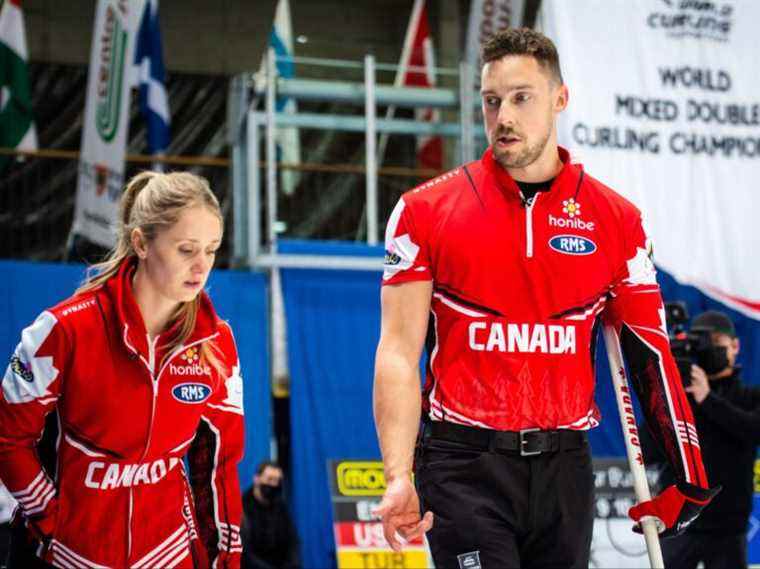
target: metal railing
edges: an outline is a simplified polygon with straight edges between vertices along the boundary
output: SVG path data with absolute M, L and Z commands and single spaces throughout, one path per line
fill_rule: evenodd
M 365 242 L 370 245 L 378 244 L 381 224 L 387 217 L 402 191 L 396 191 L 391 201 L 378 183 L 380 176 L 395 174 L 416 176 L 405 189 L 409 189 L 425 178 L 440 173 L 407 168 L 384 169 L 378 163 L 377 134 L 450 137 L 458 142 L 458 163 L 473 160 L 479 146 L 484 147 L 483 135 L 476 133 L 474 111 L 480 100 L 474 96 L 474 74 L 469 65 L 463 62 L 458 70 L 438 69 L 439 74 L 458 78 L 458 88 L 440 88 L 401 87 L 377 83 L 378 70 L 395 70 L 396 66 L 377 63 L 372 55 L 365 56 L 363 63 L 299 58 L 288 58 L 289 62 L 363 71 L 363 81 L 325 80 L 306 78 L 286 78 L 276 75 L 278 59 L 271 49 L 267 58 L 264 77 L 257 82 L 251 74 L 240 74 L 231 83 L 229 112 L 230 140 L 232 147 L 233 189 L 236 204 L 235 213 L 234 257 L 241 263 L 253 267 L 293 266 L 298 267 L 316 266 L 317 260 L 295 255 L 279 255 L 277 251 L 278 234 L 282 228 L 280 209 L 285 201 L 279 188 L 276 138 L 278 129 L 285 128 L 363 134 L 363 143 L 355 142 L 364 148 L 364 168 L 355 165 L 343 172 L 364 173 L 364 202 L 360 222 Z M 434 108 L 458 113 L 458 122 L 430 122 L 405 118 L 378 118 L 378 105 L 409 109 Z M 292 114 L 277 110 L 277 98 L 292 98 L 301 103 L 342 104 L 352 113 L 300 111 Z M 368 263 L 367 257 L 320 257 L 319 266 L 362 269 L 379 267 L 380 261 Z M 332 166 L 320 164 L 321 171 L 339 171 Z M 266 164 L 264 177 L 257 165 L 263 160 Z
M 74 213 L 79 157 L 79 151 L 51 149 L 28 151 L 0 147 L 0 158 L 7 157 L 0 173 L 0 257 L 52 261 L 68 259 L 67 243 Z M 227 191 L 227 174 L 230 163 L 229 158 L 204 156 L 174 156 L 126 155 L 125 180 L 158 162 L 162 163 L 170 169 L 190 169 L 209 179 L 227 217 L 231 217 L 231 192 Z M 221 250 L 220 264 L 227 264 L 229 245 Z M 100 247 L 90 247 L 94 256 L 104 252 Z

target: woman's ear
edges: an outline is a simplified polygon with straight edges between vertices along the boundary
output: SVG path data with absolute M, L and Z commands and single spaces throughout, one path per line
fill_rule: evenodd
M 147 248 L 145 239 L 143 234 L 139 228 L 133 229 L 130 237 L 132 246 L 138 257 L 140 259 L 144 260 L 147 255 Z

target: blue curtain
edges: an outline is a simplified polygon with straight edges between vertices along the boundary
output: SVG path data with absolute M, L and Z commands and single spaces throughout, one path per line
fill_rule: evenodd
M 380 455 L 373 423 L 371 400 L 375 348 L 379 337 L 380 318 L 379 301 L 380 278 L 378 272 L 289 269 L 281 272 L 288 330 L 288 345 L 291 385 L 292 504 L 302 546 L 302 559 L 305 567 L 335 567 L 335 553 L 327 472 L 328 459 L 355 458 L 377 459 Z
M 245 456 L 239 467 L 242 486 L 247 486 L 250 482 L 256 463 L 270 457 L 271 422 L 267 294 L 267 281 L 264 275 L 248 272 L 217 270 L 212 273 L 208 286 L 209 292 L 219 316 L 230 321 L 236 339 L 244 381 L 244 403 L 246 415 L 246 443 Z M 84 276 L 85 266 L 77 264 L 58 264 L 6 261 L 0 261 L 0 315 L 0 362 L 8 361 L 20 338 L 21 330 L 32 322 L 39 313 L 71 295 Z M 1 363 L 0 372 L 4 373 L 5 364 Z

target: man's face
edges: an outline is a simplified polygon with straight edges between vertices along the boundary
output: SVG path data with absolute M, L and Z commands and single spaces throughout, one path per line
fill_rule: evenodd
M 268 485 L 271 486 L 280 486 L 282 481 L 283 475 L 282 470 L 276 467 L 268 466 L 264 468 L 261 474 L 254 476 L 254 486 Z
M 727 334 L 716 332 L 712 332 L 711 337 L 713 346 L 725 347 L 730 368 L 734 368 L 739 351 L 739 340 Z
M 555 131 L 556 115 L 567 107 L 568 95 L 567 88 L 551 77 L 549 71 L 544 69 L 536 59 L 530 56 L 510 55 L 485 64 L 482 71 L 481 94 L 486 134 L 497 162 L 507 169 L 525 168 L 537 160 L 547 150 L 547 144 Z

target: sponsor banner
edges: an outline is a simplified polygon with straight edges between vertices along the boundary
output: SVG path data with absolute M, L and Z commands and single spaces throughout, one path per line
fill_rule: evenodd
M 522 23 L 525 0 L 472 0 L 470 7 L 470 13 L 468 25 L 466 50 L 467 60 L 475 69 L 479 68 L 480 50 L 482 45 L 494 34 L 509 27 L 519 27 Z
M 633 479 L 626 458 L 599 458 L 593 460 L 595 491 L 595 518 L 591 548 L 590 567 L 605 568 L 609 567 L 624 568 L 637 568 L 649 566 L 647 551 L 643 537 L 631 531 L 633 523 L 628 517 L 628 511 L 636 502 L 633 486 Z M 656 471 L 646 470 L 650 488 L 654 488 L 657 477 Z
M 342 546 L 351 546 L 365 548 L 379 548 L 383 549 L 387 548 L 387 542 L 384 537 L 382 524 L 379 520 L 373 523 L 359 522 L 335 522 L 334 529 L 337 543 Z M 423 539 L 421 537 L 409 542 L 409 546 L 415 546 L 424 547 Z
M 559 140 L 592 175 L 633 201 L 643 212 L 647 233 L 653 238 L 657 265 L 683 283 L 696 286 L 705 294 L 753 318 L 760 319 L 760 265 L 752 260 L 760 244 L 760 233 L 756 229 L 755 189 L 760 148 L 760 99 L 760 76 L 756 72 L 756 24 L 760 16 L 760 3 L 732 0 L 697 2 L 684 0 L 596 1 L 545 0 L 538 26 L 557 43 L 565 81 L 570 91 L 569 106 L 559 119 Z M 587 242 L 556 242 L 551 247 L 567 254 L 583 254 L 591 245 Z
M 125 0 L 98 0 L 93 31 L 77 188 L 74 220 L 72 232 L 105 247 L 113 247 L 115 240 L 114 225 L 117 217 L 118 203 L 124 183 L 124 164 L 129 123 L 130 89 L 136 22 L 142 11 L 143 0 L 136 2 Z
M 431 567 L 432 563 L 425 540 L 420 538 L 406 545 L 401 552 L 393 552 L 383 534 L 382 524 L 373 511 L 379 504 L 386 487 L 382 461 L 352 460 L 327 461 L 333 509 L 333 528 L 336 545 L 338 568 L 414 568 Z
M 378 461 L 342 461 L 337 463 L 334 473 L 335 490 L 342 496 L 382 496 L 386 487 L 384 472 L 382 462 Z
M 642 536 L 631 531 L 633 521 L 628 518 L 628 511 L 636 502 L 633 486 L 633 479 L 625 458 L 599 458 L 593 460 L 595 483 L 595 521 L 592 542 L 590 567 L 605 568 L 609 567 L 624 568 L 636 568 L 648 566 L 648 558 L 645 544 Z M 748 562 L 753 563 L 760 561 L 760 459 L 755 462 L 754 477 L 755 496 L 753 513 L 750 517 L 747 531 L 748 551 Z M 653 494 L 657 487 L 658 471 L 647 468 L 646 473 L 650 488 Z
M 337 519 L 349 522 L 359 521 L 364 522 L 369 522 L 378 521 L 379 518 L 373 514 L 374 509 L 380 504 L 380 497 L 375 498 L 359 499 L 349 501 L 337 502 L 333 504 L 333 510 Z
M 344 549 L 337 551 L 338 569 L 383 569 L 422 568 L 433 567 L 428 561 L 427 554 L 423 551 L 413 551 L 393 552 L 389 547 L 387 551 L 369 550 L 348 550 Z

